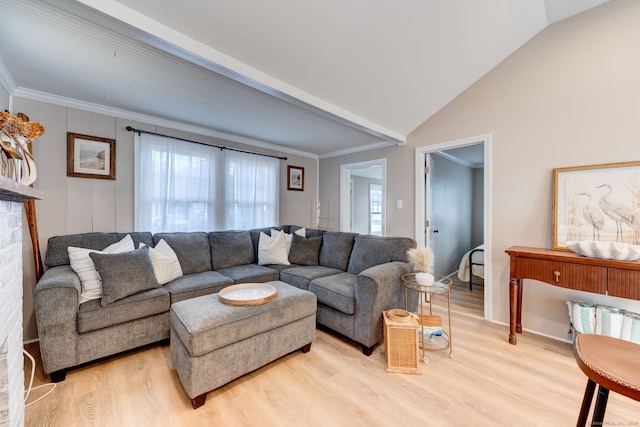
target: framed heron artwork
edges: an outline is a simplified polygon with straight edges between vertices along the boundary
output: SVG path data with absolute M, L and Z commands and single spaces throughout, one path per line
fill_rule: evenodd
M 553 249 L 568 250 L 565 241 L 595 241 L 640 244 L 640 161 L 574 167 L 558 168 L 553 170 L 552 238 Z

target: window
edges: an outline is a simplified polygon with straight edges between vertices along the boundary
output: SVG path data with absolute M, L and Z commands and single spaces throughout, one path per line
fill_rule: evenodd
M 239 230 L 258 227 L 266 227 L 278 224 L 279 212 L 279 163 L 278 159 L 230 151 L 224 151 L 225 171 L 225 229 L 234 229 Z
M 369 184 L 369 195 L 370 211 L 369 234 L 373 235 L 382 236 L 382 184 Z
M 135 212 L 135 229 L 155 232 L 186 231 L 204 231 L 226 229 L 245 229 L 278 224 L 279 182 L 279 163 L 277 159 L 219 149 L 215 147 L 144 133 L 135 136 L 135 163 L 136 167 L 134 188 Z

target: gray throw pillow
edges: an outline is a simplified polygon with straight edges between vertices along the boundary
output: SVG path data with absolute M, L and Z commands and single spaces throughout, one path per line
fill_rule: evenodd
M 105 307 L 109 304 L 126 297 L 143 291 L 160 287 L 155 277 L 149 254 L 149 247 L 144 247 L 133 251 L 113 254 L 106 254 L 94 252 L 89 254 L 101 278 L 103 291 L 101 306 Z
M 319 264 L 318 262 L 320 250 L 322 243 L 322 236 L 306 238 L 294 233 L 292 236 L 292 242 L 289 257 L 289 263 L 307 266 L 315 266 Z

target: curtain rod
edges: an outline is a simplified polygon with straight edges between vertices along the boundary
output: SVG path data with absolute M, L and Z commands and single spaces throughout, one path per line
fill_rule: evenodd
M 202 145 L 218 148 L 222 150 L 227 150 L 239 152 L 249 154 L 268 157 L 275 158 L 282 160 L 287 160 L 287 157 L 284 157 L 261 153 L 244 150 L 223 146 L 195 141 L 177 137 L 153 132 L 145 131 L 128 126 L 125 128 L 127 131 L 134 132 L 140 134 L 142 133 L 159 136 Z

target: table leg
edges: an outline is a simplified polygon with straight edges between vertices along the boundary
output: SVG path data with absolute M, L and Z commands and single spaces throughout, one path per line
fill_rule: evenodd
M 523 289 L 523 280 L 519 278 L 518 282 L 517 305 L 516 329 L 516 333 L 522 333 L 522 311 Z
M 517 313 L 519 305 L 518 296 L 522 294 L 519 292 L 520 284 L 520 280 L 511 278 L 509 286 L 510 304 L 510 324 L 509 343 L 513 345 L 517 345 L 516 326 Z

